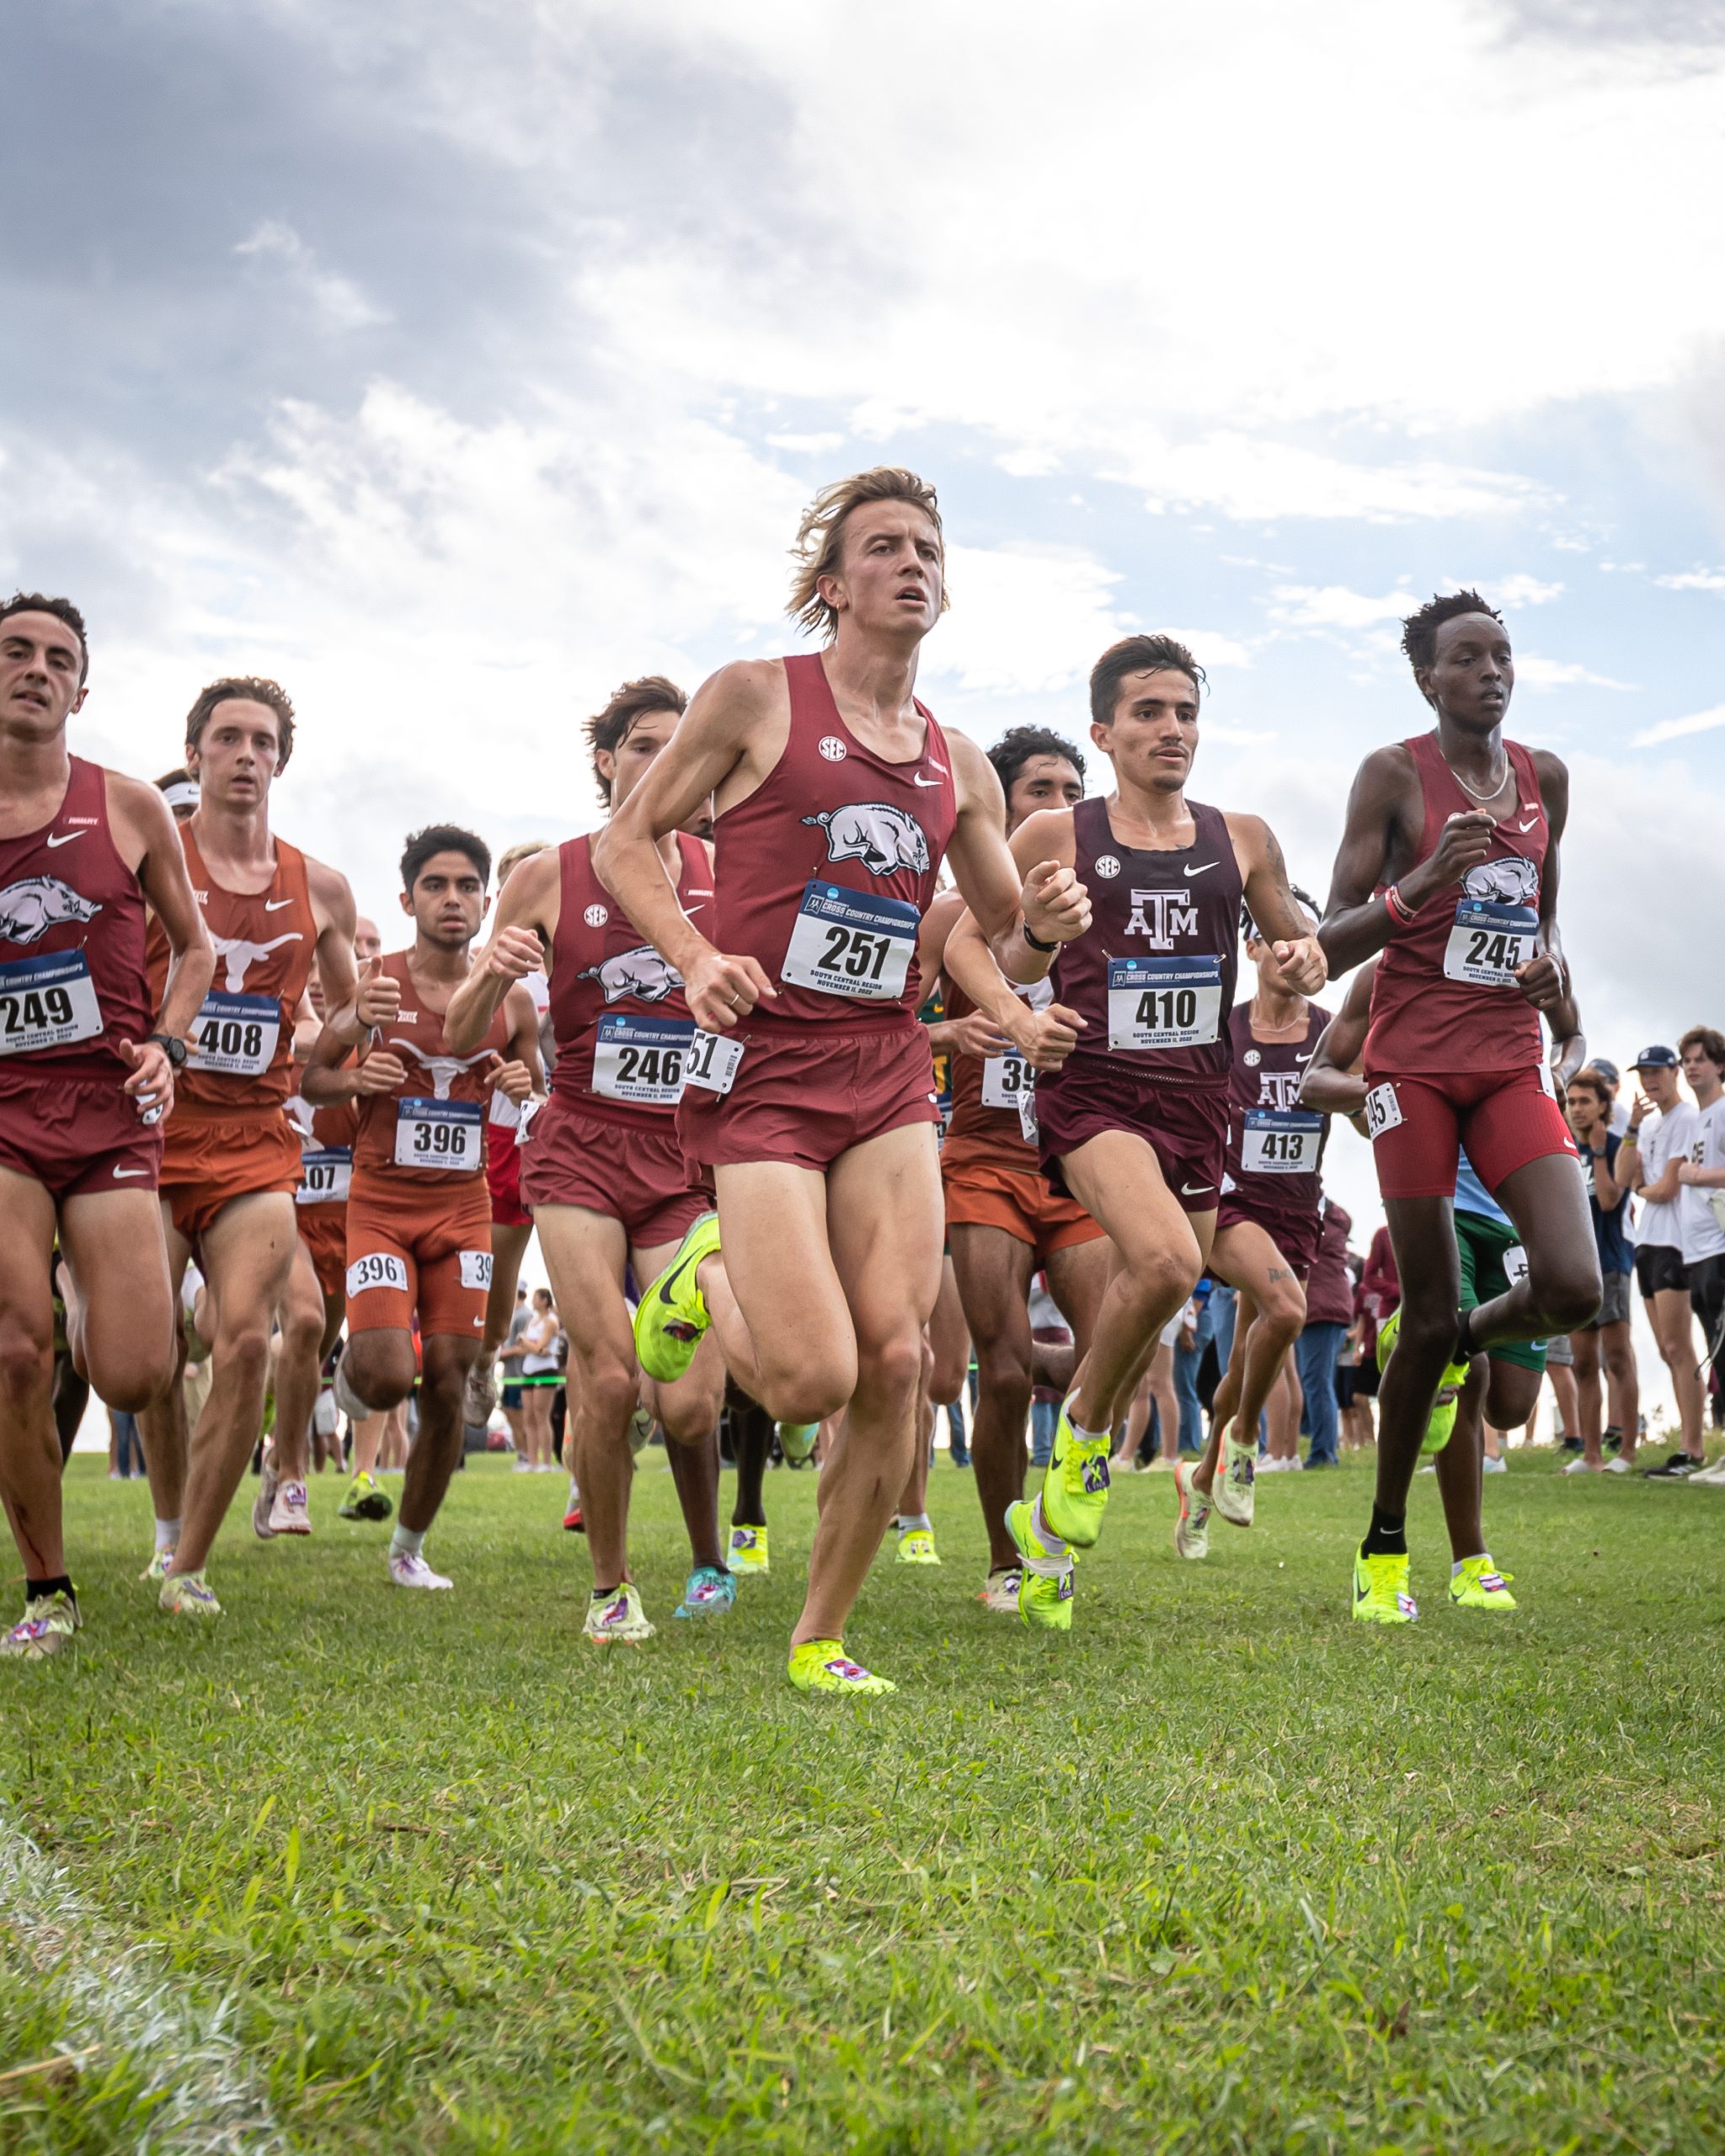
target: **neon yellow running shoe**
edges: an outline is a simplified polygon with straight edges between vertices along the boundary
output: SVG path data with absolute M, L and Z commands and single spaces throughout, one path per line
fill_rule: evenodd
M 841 1641 L 831 1640 L 807 1641 L 793 1646 L 788 1666 L 788 1676 L 793 1687 L 804 1692 L 855 1696 L 876 1696 L 896 1692 L 895 1684 L 872 1673 L 846 1657 Z
M 939 1566 L 942 1561 L 937 1552 L 932 1528 L 909 1527 L 899 1531 L 896 1561 L 899 1564 L 927 1566 Z
M 1463 1560 L 1460 1570 L 1451 1577 L 1449 1591 L 1450 1602 L 1458 1607 L 1513 1612 L 1518 1606 L 1507 1585 L 1512 1576 L 1497 1570 L 1488 1553 Z
M 1362 1549 L 1355 1553 L 1352 1614 L 1356 1620 L 1386 1625 L 1403 1625 L 1417 1620 L 1417 1605 L 1408 1591 L 1409 1559 L 1407 1553 L 1366 1555 Z
M 727 1562 L 730 1572 L 741 1577 L 768 1576 L 770 1570 L 768 1529 L 765 1524 L 758 1526 L 733 1526 L 730 1531 Z
M 1458 1360 L 1447 1364 L 1443 1373 L 1422 1444 L 1422 1454 L 1429 1458 L 1445 1449 L 1454 1432 L 1459 1395 L 1466 1380 L 1470 1364 Z M 1386 1367 L 1398 1337 L 1401 1311 L 1399 1307 L 1381 1326 L 1376 1344 L 1376 1359 L 1381 1374 Z
M 61 1588 L 27 1600 L 23 1618 L 0 1639 L 0 1657 L 34 1661 L 45 1658 L 60 1652 L 73 1637 L 83 1623 L 75 1598 Z
M 646 1617 L 637 1588 L 627 1580 L 608 1593 L 595 1592 L 591 1595 L 583 1629 L 584 1637 L 599 1646 L 639 1644 L 654 1636 L 656 1629 Z
M 1213 1481 L 1211 1497 L 1215 1510 L 1228 1523 L 1248 1528 L 1253 1524 L 1258 1450 L 1256 1440 L 1240 1440 L 1225 1433 Z
M 1191 1464 L 1181 1460 L 1174 1467 L 1179 1503 L 1173 1530 L 1173 1545 L 1179 1557 L 1197 1562 L 1208 1556 L 1208 1524 L 1212 1508 L 1211 1496 L 1199 1491 L 1193 1482 Z
M 719 1225 L 716 1211 L 701 1214 L 689 1229 L 670 1265 L 644 1292 L 633 1321 L 636 1350 L 642 1369 L 657 1382 L 672 1382 L 684 1374 L 712 1321 L 696 1279 L 700 1260 L 719 1249 Z
M 1070 1632 L 1072 1622 L 1074 1557 L 1071 1549 L 1047 1527 L 1045 1506 L 1040 1497 L 1034 1501 L 1018 1500 L 1008 1508 L 1004 1522 L 1020 1555 L 1021 1578 L 1017 1600 L 1018 1614 L 1027 1626 Z
M 157 1548 L 152 1553 L 149 1563 L 138 1577 L 141 1582 L 160 1586 L 168 1576 L 168 1567 L 174 1553 L 174 1548 Z
M 1060 1407 L 1052 1454 L 1044 1474 L 1042 1497 L 1044 1522 L 1059 1540 L 1078 1549 L 1095 1546 L 1109 1496 L 1111 1438 L 1108 1432 L 1081 1440 L 1070 1420 L 1071 1396 Z
M 158 1608 L 165 1613 L 205 1620 L 217 1619 L 223 1614 L 221 1604 L 200 1572 L 165 1576 L 158 1598 Z

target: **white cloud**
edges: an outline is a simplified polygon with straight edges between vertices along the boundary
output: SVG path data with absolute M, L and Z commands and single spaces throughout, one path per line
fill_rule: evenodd
M 1637 685 L 1599 674 L 1576 662 L 1562 662 L 1526 653 L 1517 653 L 1514 661 L 1517 686 L 1541 693 L 1561 687 L 1583 686 L 1621 691 L 1632 690 Z
M 1244 643 L 1212 629 L 1178 627 L 1158 622 L 1156 626 L 1157 632 L 1170 635 L 1185 646 L 1208 673 L 1220 668 L 1250 668 L 1253 663 L 1252 653 Z
M 1671 740 L 1725 728 L 1725 704 L 1686 717 L 1660 722 L 1637 735 L 1632 745 L 1637 748 L 1653 747 Z
M 377 307 L 351 279 L 322 267 L 314 252 L 288 223 L 268 220 L 232 250 L 239 257 L 279 262 L 332 330 L 347 332 L 375 327 L 389 319 L 387 312 Z
M 1345 586 L 1280 585 L 1275 588 L 1269 612 L 1271 620 L 1290 627 L 1361 629 L 1404 618 L 1420 601 L 1407 590 L 1375 595 L 1358 593 Z
M 1725 570 L 1697 570 L 1660 576 L 1653 580 L 1663 588 L 1680 590 L 1690 590 L 1725 592 Z
M 804 433 L 775 433 L 765 437 L 769 446 L 789 453 L 815 455 L 826 455 L 841 447 L 845 440 L 843 434 L 833 431 Z
M 1537 606 L 1552 601 L 1562 595 L 1566 588 L 1562 582 L 1547 582 L 1530 574 L 1514 573 L 1502 578 L 1485 579 L 1490 587 L 1489 595 L 1500 608 Z
M 1100 652 L 1133 626 L 1116 604 L 1122 575 L 1087 553 L 1039 548 L 1030 544 L 982 549 L 954 542 L 948 551 L 953 606 L 924 648 L 921 670 L 930 680 L 950 679 L 965 691 L 1023 694 L 1061 690 L 1083 680 Z

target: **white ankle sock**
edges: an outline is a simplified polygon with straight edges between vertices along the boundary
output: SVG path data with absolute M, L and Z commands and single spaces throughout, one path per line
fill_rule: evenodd
M 392 1553 L 415 1556 L 420 1553 L 425 1538 L 425 1531 L 411 1531 L 398 1524 L 392 1534 L 390 1548 Z
M 154 1520 L 154 1547 L 158 1551 L 170 1551 L 178 1546 L 182 1524 L 180 1518 L 165 1519 L 158 1518 Z

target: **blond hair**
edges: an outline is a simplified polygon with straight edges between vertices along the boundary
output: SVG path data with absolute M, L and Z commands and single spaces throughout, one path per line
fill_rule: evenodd
M 499 890 L 514 868 L 522 862 L 547 850 L 548 842 L 539 841 L 517 842 L 505 850 L 497 862 L 497 879 Z
M 787 611 L 808 630 L 824 630 L 829 641 L 836 634 L 838 613 L 818 592 L 820 579 L 838 573 L 845 526 L 852 512 L 866 503 L 904 500 L 921 511 L 934 526 L 941 547 L 944 570 L 943 533 L 935 487 L 904 467 L 881 467 L 853 475 L 822 488 L 803 515 L 792 554 L 796 564 Z M 943 575 L 942 611 L 949 604 Z

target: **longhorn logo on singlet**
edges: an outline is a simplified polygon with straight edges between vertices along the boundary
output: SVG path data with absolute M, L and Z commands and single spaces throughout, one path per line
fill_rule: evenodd
M 0 891 L 0 939 L 23 946 L 35 942 L 51 928 L 64 923 L 86 923 L 102 910 L 100 902 L 88 900 L 56 877 L 40 876 L 18 881 Z
M 801 819 L 805 825 L 821 827 L 825 835 L 830 863 L 857 858 L 873 876 L 884 878 L 901 868 L 924 874 L 931 867 L 931 854 L 927 835 L 918 821 L 906 811 L 888 804 L 862 803 Z
M 1479 901 L 1521 906 L 1531 903 L 1539 890 L 1540 876 L 1535 863 L 1523 857 L 1513 856 L 1478 863 L 1466 871 L 1462 885 L 1468 897 Z
M 217 956 L 224 961 L 226 968 L 224 988 L 230 994 L 243 994 L 248 968 L 285 944 L 304 940 L 301 931 L 290 931 L 261 944 L 243 938 L 211 937 Z
M 1132 910 L 1124 930 L 1127 934 L 1145 937 L 1151 950 L 1171 952 L 1176 948 L 1176 937 L 1197 934 L 1198 912 L 1187 891 L 1155 891 L 1135 889 L 1131 891 Z
M 599 981 L 607 1004 L 628 998 L 647 1004 L 665 1001 L 673 990 L 683 985 L 681 975 L 649 945 L 644 944 L 583 970 L 576 978 Z
M 388 1038 L 387 1047 L 403 1051 L 413 1057 L 431 1075 L 434 1100 L 448 1100 L 455 1077 L 493 1058 L 495 1051 L 483 1050 L 467 1058 L 425 1054 L 416 1043 L 393 1035 Z

